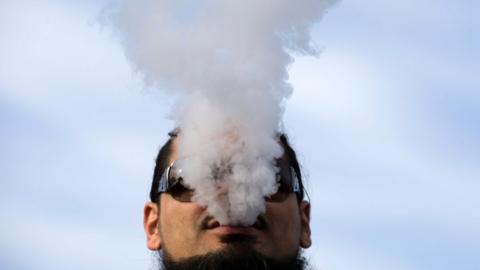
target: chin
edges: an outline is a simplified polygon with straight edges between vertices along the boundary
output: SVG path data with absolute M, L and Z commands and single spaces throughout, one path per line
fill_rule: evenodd
M 194 256 L 180 260 L 173 260 L 166 250 L 161 254 L 160 263 L 163 270 L 211 270 L 218 269 L 241 270 L 266 270 L 301 270 L 305 269 L 306 263 L 300 253 L 294 254 L 293 256 L 280 259 L 274 258 L 256 250 L 254 246 L 249 241 L 228 239 L 227 243 L 222 243 L 222 248 L 200 255 Z

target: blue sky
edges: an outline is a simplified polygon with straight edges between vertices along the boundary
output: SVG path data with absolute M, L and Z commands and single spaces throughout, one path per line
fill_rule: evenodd
M 480 5 L 473 1 L 351 1 L 340 2 L 313 30 L 314 39 L 323 50 L 318 58 L 298 56 L 290 69 L 290 80 L 296 89 L 287 104 L 285 124 L 305 170 L 313 206 L 312 219 L 314 246 L 306 252 L 314 266 L 322 270 L 366 269 L 371 270 L 479 269 L 480 233 L 479 195 L 480 185 L 480 81 L 477 77 L 480 57 L 480 20 L 476 18 Z M 0 167 L 2 173 L 0 195 L 0 269 L 148 269 L 153 258 L 145 247 L 141 218 L 143 204 L 146 200 L 156 152 L 174 123 L 167 118 L 172 100 L 155 90 L 143 87 L 139 76 L 132 72 L 119 45 L 107 30 L 98 25 L 97 18 L 106 1 L 1 1 L 0 10 Z

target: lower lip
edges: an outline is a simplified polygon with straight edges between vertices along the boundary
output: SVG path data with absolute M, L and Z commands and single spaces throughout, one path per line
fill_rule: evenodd
M 224 234 L 242 234 L 249 235 L 253 234 L 256 229 L 252 227 L 244 227 L 226 226 L 221 226 L 217 227 L 212 229 L 212 230 L 217 233 Z

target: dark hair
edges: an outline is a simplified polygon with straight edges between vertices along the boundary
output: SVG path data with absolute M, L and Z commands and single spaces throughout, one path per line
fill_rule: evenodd
M 172 149 L 173 140 L 176 138 L 179 132 L 179 129 L 175 129 L 168 134 L 170 137 L 165 144 L 161 147 L 157 156 L 156 161 L 150 193 L 150 201 L 158 203 L 159 199 L 158 188 L 160 179 L 165 169 L 169 166 L 168 159 Z M 296 153 L 290 145 L 288 139 L 286 135 L 281 132 L 278 136 L 279 141 L 283 147 L 285 152 L 285 156 L 289 164 L 294 170 L 298 178 L 300 187 L 300 192 L 296 195 L 299 202 L 303 200 L 305 195 L 305 191 L 302 179 L 301 169 L 297 159 Z

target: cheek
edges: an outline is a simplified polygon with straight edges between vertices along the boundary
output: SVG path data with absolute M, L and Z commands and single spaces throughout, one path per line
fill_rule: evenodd
M 267 203 L 267 211 L 265 215 L 270 227 L 269 228 L 267 236 L 263 244 L 268 254 L 267 255 L 278 257 L 292 256 L 298 251 L 301 233 L 301 225 L 300 216 L 296 200 L 292 202 L 276 203 Z
M 189 203 L 181 203 L 173 200 L 163 199 L 160 204 L 160 219 L 159 228 L 162 244 L 162 248 L 167 251 L 172 257 L 176 258 L 184 256 L 185 253 L 191 252 L 191 247 L 197 245 L 196 241 L 198 240 L 198 223 L 203 210 L 195 204 Z
M 295 209 L 291 209 L 286 213 L 286 209 L 282 209 L 282 212 L 277 214 L 273 216 L 273 220 L 276 220 L 272 226 L 276 235 L 277 239 L 281 240 L 287 244 L 286 242 L 291 245 L 298 245 L 298 241 L 300 237 L 300 220 L 298 210 L 294 208 Z

